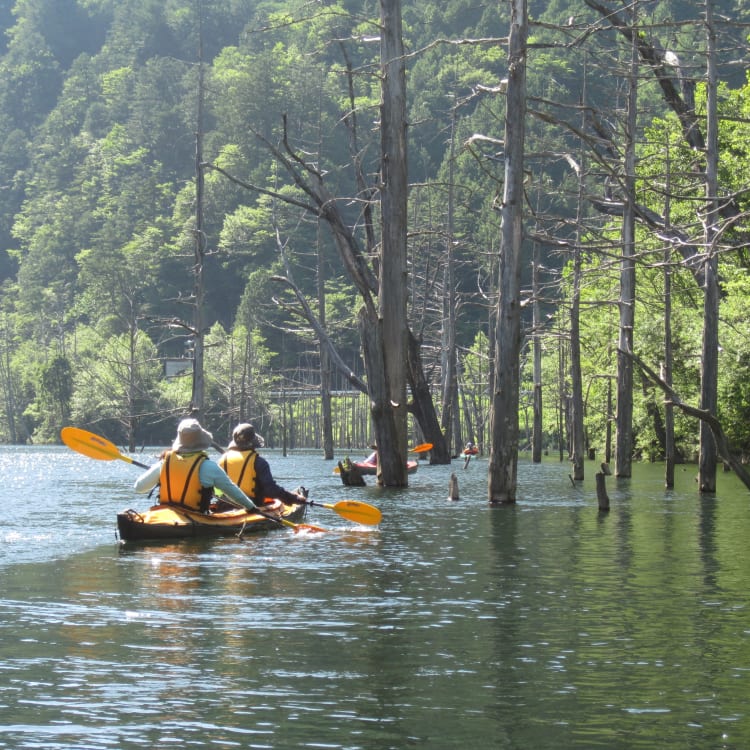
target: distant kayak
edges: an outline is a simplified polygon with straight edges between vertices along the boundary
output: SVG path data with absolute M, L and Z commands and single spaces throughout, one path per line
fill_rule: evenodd
M 366 461 L 352 462 L 353 466 L 357 467 L 362 475 L 375 475 L 377 470 L 377 465 L 376 463 L 365 460 Z M 418 468 L 418 461 L 407 461 L 406 465 L 408 474 L 412 474 L 416 472 Z

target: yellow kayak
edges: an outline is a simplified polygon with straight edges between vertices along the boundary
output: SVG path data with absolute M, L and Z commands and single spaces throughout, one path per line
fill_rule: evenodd
M 207 513 L 203 513 L 172 505 L 156 505 L 142 512 L 129 509 L 117 514 L 117 526 L 120 539 L 124 541 L 155 540 L 169 540 L 207 536 L 228 536 L 281 528 L 303 519 L 306 512 L 306 505 L 285 505 L 281 517 L 282 521 L 275 521 L 257 513 L 250 513 L 243 509 L 234 509 Z

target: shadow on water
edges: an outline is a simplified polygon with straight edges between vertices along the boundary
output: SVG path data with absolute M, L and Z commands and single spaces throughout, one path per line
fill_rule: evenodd
M 326 509 L 314 509 L 309 520 L 331 529 L 328 534 L 297 534 L 282 530 L 235 538 L 121 546 L 113 541 L 114 513 L 125 507 L 145 507 L 129 493 L 135 473 L 127 465 L 79 462 L 55 450 L 0 455 L 0 468 L 12 467 L 12 496 L 33 482 L 49 498 L 43 522 L 24 515 L 18 502 L 3 504 L 0 613 L 0 747 L 69 749 L 217 747 L 383 749 L 412 747 L 583 748 L 740 748 L 749 746 L 750 621 L 746 590 L 750 554 L 746 539 L 750 511 L 746 490 L 724 475 L 716 498 L 700 498 L 687 472 L 674 491 L 665 493 L 659 467 L 637 466 L 633 480 L 608 480 L 611 512 L 598 513 L 593 478 L 573 488 L 565 465 L 519 465 L 519 503 L 491 509 L 486 502 L 486 460 L 475 460 L 467 468 L 422 466 L 404 492 L 344 487 L 319 456 L 270 456 L 277 478 L 288 487 L 304 482 L 321 503 L 352 497 L 378 505 L 385 515 L 379 527 L 358 527 Z M 461 500 L 448 501 L 449 472 L 458 474 Z M 54 467 L 54 478 L 38 468 L 40 461 Z

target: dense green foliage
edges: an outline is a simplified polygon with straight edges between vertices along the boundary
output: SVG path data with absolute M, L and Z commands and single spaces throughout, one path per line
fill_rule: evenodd
M 204 203 L 208 425 L 223 436 L 238 418 L 252 419 L 279 443 L 283 425 L 306 422 L 310 407 L 286 396 L 315 393 L 319 378 L 316 339 L 275 274 L 292 277 L 318 311 L 319 281 L 325 289 L 324 324 L 346 364 L 362 373 L 355 320 L 358 301 L 324 224 L 302 208 L 307 199 L 271 151 L 285 146 L 325 174 L 326 188 L 358 237 L 366 235 L 364 201 L 377 196 L 379 69 L 377 2 L 268 0 L 0 0 L 0 26 L 6 31 L 0 59 L 0 285 L 0 442 L 52 441 L 67 422 L 104 432 L 113 439 L 165 443 L 190 399 L 189 378 L 165 378 L 165 361 L 189 355 L 196 187 L 196 132 L 202 133 L 203 161 L 221 169 L 206 169 Z M 497 205 L 503 190 L 502 136 L 505 111 L 501 82 L 506 75 L 507 8 L 504 3 L 428 0 L 404 3 L 404 37 L 409 54 L 411 325 L 422 337 L 426 367 L 439 394 L 446 248 L 453 245 L 459 306 L 457 322 L 465 437 L 481 443 L 486 433 L 490 327 L 499 233 Z M 601 453 L 611 408 L 607 403 L 617 337 L 618 221 L 590 200 L 618 194 L 623 133 L 624 73 L 630 50 L 602 18 L 579 0 L 530 3 L 528 167 L 528 230 L 543 247 L 545 326 L 538 332 L 545 349 L 544 416 L 550 449 L 557 449 L 564 431 L 569 246 L 578 237 L 586 253 L 582 343 L 588 443 Z M 735 211 L 721 238 L 722 314 L 720 417 L 736 447 L 750 451 L 750 350 L 745 333 L 750 284 L 747 278 L 748 87 L 734 60 L 745 58 L 744 3 L 724 0 L 718 10 L 739 23 L 721 25 L 721 191 Z M 662 216 L 670 193 L 670 221 L 700 250 L 696 161 L 649 71 L 644 68 L 639 96 L 639 202 Z M 694 88 L 699 119 L 703 114 L 704 40 L 701 2 L 649 1 L 643 33 L 659 47 L 673 45 Z M 685 400 L 696 404 L 700 371 L 702 293 L 690 268 L 674 250 L 672 322 L 676 353 L 675 387 Z M 644 225 L 638 239 L 637 352 L 658 369 L 662 348 L 664 238 Z M 655 417 L 662 397 L 646 386 L 635 395 L 638 454 L 653 457 L 661 454 Z M 678 417 L 677 435 L 683 456 L 692 456 L 698 435 L 694 421 Z M 316 444 L 320 437 L 299 433 L 296 443 Z M 363 185 L 352 166 L 355 155 L 367 182 Z M 522 374 L 531 391 L 530 358 Z M 333 388 L 349 388 L 340 376 Z

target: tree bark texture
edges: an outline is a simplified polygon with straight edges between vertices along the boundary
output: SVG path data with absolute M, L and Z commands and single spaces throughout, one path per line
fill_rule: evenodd
M 523 180 L 526 102 L 526 66 L 527 6 L 526 0 L 510 0 L 509 64 L 505 126 L 505 181 L 501 210 L 501 240 L 498 275 L 498 295 L 494 333 L 495 345 L 494 385 L 491 404 L 491 445 L 488 475 L 488 497 L 490 503 L 516 503 L 517 486 L 520 326 L 520 272 L 523 235 Z
M 193 359 L 193 377 L 190 410 L 191 415 L 198 419 L 202 418 L 205 396 L 204 347 L 204 299 L 205 291 L 204 268 L 206 245 L 205 231 L 203 224 L 204 177 L 203 154 L 204 74 L 202 24 L 199 34 L 199 48 L 197 124 L 195 147 L 196 192 L 195 199 L 194 256 L 193 276 L 194 280 Z
M 636 283 L 635 260 L 635 150 L 637 115 L 638 43 L 633 38 L 630 72 L 624 167 L 625 207 L 622 224 L 619 314 L 619 329 L 618 350 L 623 351 L 632 351 L 635 319 L 635 293 Z M 619 353 L 617 360 L 617 386 L 615 460 L 615 476 L 629 478 L 632 472 L 633 438 L 632 431 L 633 409 L 633 369 L 631 360 Z M 633 23 L 637 23 L 637 1 L 632 8 Z
M 406 83 L 402 36 L 400 0 L 381 0 L 381 240 L 379 274 L 379 308 L 383 369 L 385 376 L 381 402 L 373 405 L 373 410 L 389 424 L 380 428 L 385 434 L 377 434 L 379 456 L 378 469 L 378 483 L 387 486 L 407 486 L 407 412 L 406 393 L 407 353 L 407 170 L 406 121 Z
M 532 461 L 539 464 L 542 460 L 543 446 L 542 370 L 541 315 L 540 297 L 541 293 L 539 276 L 540 272 L 539 247 L 535 242 L 532 274 L 533 296 L 533 379 L 534 386 L 533 397 Z
M 719 313 L 718 258 L 714 247 L 718 234 L 718 118 L 716 55 L 716 42 L 712 8 L 712 0 L 706 0 L 706 26 L 708 39 L 706 159 L 705 259 L 704 322 L 702 347 L 701 409 L 716 415 L 718 399 L 718 352 L 719 348 L 718 329 Z M 708 425 L 702 420 L 700 434 L 699 479 L 700 491 L 713 494 L 716 490 L 717 457 L 714 436 Z
M 570 368 L 571 390 L 571 457 L 574 481 L 583 481 L 585 477 L 584 459 L 585 457 L 583 384 L 582 379 L 580 331 L 580 305 L 582 268 L 580 244 L 576 243 L 574 259 L 573 286 L 570 314 Z

